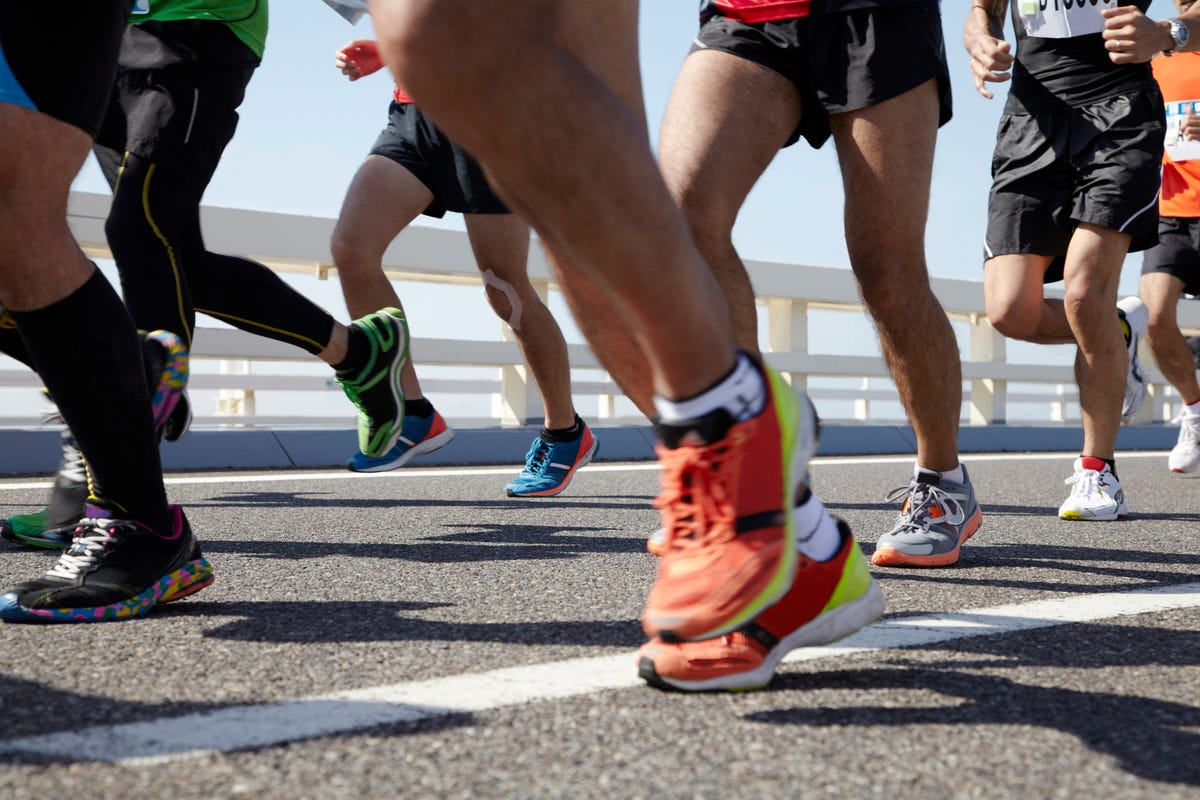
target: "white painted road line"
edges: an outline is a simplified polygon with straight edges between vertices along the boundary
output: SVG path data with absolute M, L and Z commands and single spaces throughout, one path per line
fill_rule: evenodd
M 512 476 L 515 466 L 479 468 L 413 468 L 371 473 L 355 473 L 350 471 L 297 473 L 289 470 L 282 470 L 267 474 L 255 472 L 250 474 L 233 472 L 220 475 L 166 477 L 164 483 L 168 485 L 199 485 L 346 480 L 408 479 L 415 478 L 488 476 L 495 475 Z M 914 456 L 835 456 L 814 458 L 810 463 L 814 465 L 844 466 L 853 465 L 912 464 Z M 1022 453 L 964 454 L 963 460 L 968 463 L 974 462 L 1048 460 L 1073 460 L 1078 454 L 1074 452 L 1055 453 Z M 588 464 L 582 472 L 624 472 L 659 471 L 658 462 L 639 462 L 615 464 Z M 36 489 L 50 489 L 52 481 L 0 482 L 0 491 L 12 491 Z M 1154 451 L 1120 452 L 1120 458 L 1165 458 L 1164 452 Z
M 354 690 L 264 705 L 230 707 L 215 711 L 17 739 L 0 740 L 0 754 L 28 753 L 69 759 L 134 764 L 154 763 L 205 754 L 241 750 L 462 713 L 481 712 L 526 703 L 578 696 L 639 685 L 632 652 L 617 655 L 577 659 Z M 1200 582 L 1132 591 L 1069 596 L 963 612 L 883 620 L 836 645 L 793 652 L 785 662 L 810 661 L 867 652 L 933 645 L 964 638 L 1005 633 L 1200 606 Z

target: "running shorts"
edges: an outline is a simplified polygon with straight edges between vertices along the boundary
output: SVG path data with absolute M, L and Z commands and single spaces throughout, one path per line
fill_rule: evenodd
M 751 24 L 716 15 L 703 23 L 690 51 L 711 50 L 728 53 L 773 70 L 793 82 L 801 96 L 802 118 L 784 147 L 804 137 L 813 148 L 820 148 L 830 136 L 829 116 L 864 109 L 900 95 L 936 77 L 940 94 L 940 126 L 949 121 L 952 114 L 951 88 L 941 18 L 936 8 L 922 7 L 879 8 Z
M 1180 280 L 1183 284 L 1185 294 L 1200 295 L 1200 218 L 1160 217 L 1158 227 L 1158 244 L 1144 253 L 1142 275 L 1159 272 L 1168 274 Z
M 448 211 L 469 214 L 506 214 L 509 210 L 491 188 L 480 165 L 441 131 L 414 104 L 392 102 L 389 111 L 389 122 L 376 141 L 370 153 L 388 158 L 408 170 L 431 191 L 435 200 L 422 212 L 428 216 L 440 218 Z
M 130 151 L 206 187 L 236 130 L 239 118 L 237 111 L 259 59 L 224 23 L 208 21 L 177 21 L 173 22 L 148 22 L 129 27 L 123 39 L 115 85 L 97 140 L 98 145 L 120 153 Z
M 1157 244 L 1158 204 L 1165 125 L 1163 101 L 1155 83 L 1134 94 L 1116 96 L 1091 105 L 1033 114 L 1006 114 L 1001 117 L 992 165 L 993 184 L 990 193 L 984 259 L 1007 254 L 1030 254 L 1054 257 L 1044 279 L 1047 283 L 1061 280 L 1067 248 L 1077 223 L 1084 222 L 1124 232 L 1132 237 L 1129 252 L 1143 251 Z
M 19 0 L 0 0 L 0 101 L 35 110 L 78 128 L 93 137 L 97 134 L 113 83 L 120 44 L 134 0 L 61 0 L 48 12 L 46 4 Z M 47 41 L 53 42 L 52 54 L 48 55 Z

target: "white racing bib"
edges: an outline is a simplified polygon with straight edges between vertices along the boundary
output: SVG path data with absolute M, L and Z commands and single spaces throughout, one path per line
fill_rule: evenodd
M 1183 129 L 1188 112 L 1191 111 L 1193 115 L 1200 115 L 1200 100 L 1186 100 L 1188 101 L 1166 103 L 1166 127 L 1165 148 L 1172 161 L 1181 162 L 1200 158 L 1200 140 L 1185 140 Z
M 1017 0 L 1019 14 L 1028 36 L 1039 38 L 1070 38 L 1103 32 L 1105 20 L 1100 13 L 1102 9 L 1119 7 L 1118 0 Z

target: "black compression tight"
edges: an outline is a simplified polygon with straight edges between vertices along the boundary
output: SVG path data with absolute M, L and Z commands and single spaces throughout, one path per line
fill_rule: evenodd
M 196 311 L 206 313 L 241 329 L 303 348 L 318 355 L 328 344 L 335 323 L 332 317 L 283 281 L 278 275 L 263 265 L 247 259 L 209 252 L 205 247 L 200 226 L 199 205 L 205 187 L 179 173 L 164 169 L 132 153 L 127 154 L 115 188 L 113 205 L 106 224 L 106 234 L 119 271 L 125 301 L 138 327 L 144 330 L 164 329 L 178 334 L 190 347 Z

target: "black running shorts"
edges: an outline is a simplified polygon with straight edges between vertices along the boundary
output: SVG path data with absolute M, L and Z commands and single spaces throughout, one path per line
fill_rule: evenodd
M 130 26 L 122 44 L 115 86 L 96 144 L 120 153 L 129 151 L 172 171 L 191 178 L 206 187 L 238 125 L 238 109 L 259 60 L 223 23 L 207 21 L 151 22 Z
M 760 64 L 790 79 L 801 93 L 802 119 L 784 147 L 803 137 L 816 149 L 830 137 L 829 116 L 871 107 L 915 88 L 934 78 L 938 80 L 941 107 L 939 125 L 944 125 L 952 116 L 951 88 L 940 15 L 934 7 L 902 7 L 870 9 L 751 24 L 716 15 L 702 25 L 691 52 L 708 49 L 723 52 Z
M 1200 218 L 1160 217 L 1158 227 L 1159 244 L 1144 253 L 1142 275 L 1158 272 L 1169 274 L 1183 282 L 1185 294 L 1200 295 Z
M 46 4 L 19 0 L 0 0 L 0 101 L 32 109 L 74 126 L 94 137 L 99 129 L 115 74 L 118 52 L 133 0 L 59 0 L 51 10 Z
M 440 218 L 448 211 L 469 214 L 506 214 L 509 210 L 491 188 L 479 164 L 442 132 L 413 104 L 393 102 L 390 107 L 388 124 L 374 144 L 370 154 L 384 156 L 407 169 L 433 193 L 434 201 L 422 212 L 428 216 Z
M 1008 254 L 1030 254 L 1054 257 L 1044 282 L 1062 280 L 1064 258 L 1077 223 L 1085 222 L 1131 234 L 1130 252 L 1148 249 L 1157 243 L 1158 204 L 1165 125 L 1162 99 L 1156 84 L 1149 84 L 1136 94 L 1116 96 L 1092 105 L 1034 114 L 1007 114 L 1001 117 L 992 165 L 993 183 L 989 198 L 985 259 Z

